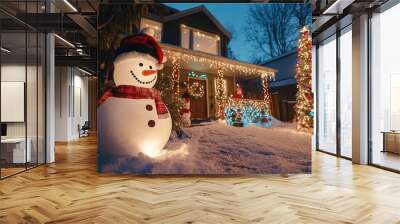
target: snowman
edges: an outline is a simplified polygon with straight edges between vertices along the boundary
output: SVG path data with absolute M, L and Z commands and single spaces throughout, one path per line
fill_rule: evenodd
M 184 127 L 190 127 L 191 125 L 191 119 L 190 102 L 190 95 L 188 91 L 188 90 L 182 95 L 183 103 L 183 108 L 181 110 L 181 114 L 182 120 Z
M 135 156 L 144 154 L 149 157 L 154 158 L 160 156 L 163 148 L 167 142 L 170 136 L 172 126 L 171 117 L 167 108 L 161 99 L 160 91 L 153 88 L 157 80 L 157 71 L 162 69 L 165 58 L 159 45 L 151 35 L 150 30 L 145 30 L 144 32 L 124 38 L 121 42 L 116 54 L 114 62 L 113 80 L 115 84 L 113 87 L 106 91 L 99 101 L 98 114 L 98 138 L 99 152 L 104 155 L 121 156 Z

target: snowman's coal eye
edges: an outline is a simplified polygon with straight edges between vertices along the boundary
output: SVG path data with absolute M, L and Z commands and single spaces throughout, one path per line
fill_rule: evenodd
M 139 63 L 139 66 L 142 67 L 143 65 L 143 63 Z
M 150 69 L 152 69 L 152 66 L 149 66 Z

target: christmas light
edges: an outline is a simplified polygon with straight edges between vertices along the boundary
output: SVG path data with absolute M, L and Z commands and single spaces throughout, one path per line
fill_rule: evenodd
M 204 68 L 217 71 L 217 76 L 215 80 L 216 87 L 215 91 L 216 107 L 216 119 L 223 120 L 225 116 L 225 107 L 227 104 L 226 87 L 224 77 L 224 73 L 227 72 L 251 77 L 258 76 L 262 77 L 264 95 L 263 104 L 263 113 L 270 117 L 270 98 L 268 88 L 268 81 L 273 78 L 274 78 L 276 71 L 270 68 L 244 63 L 221 57 L 204 53 L 189 51 L 191 52 L 185 52 L 187 50 L 164 44 L 162 44 L 163 51 L 166 57 L 170 61 L 172 61 L 172 73 L 171 78 L 174 85 L 175 96 L 179 96 L 179 80 L 181 65 L 186 64 L 192 65 L 195 64 Z M 200 78 L 208 78 L 205 74 L 198 75 L 193 72 L 187 74 L 187 78 L 191 77 Z M 256 110 L 260 111 L 262 110 L 258 109 Z
M 179 82 L 176 80 L 180 78 L 172 74 L 168 74 L 162 73 L 159 74 L 155 89 L 156 88 L 161 91 L 161 95 L 164 102 L 167 106 L 171 116 L 173 124 L 173 130 L 180 131 L 183 125 L 182 118 L 180 113 L 183 107 L 183 101 L 179 93 Z M 175 65 L 178 66 L 178 64 Z M 176 70 L 175 73 L 176 75 Z
M 307 27 L 303 27 L 300 31 L 300 35 L 298 51 L 298 59 L 296 67 L 297 93 L 297 103 L 295 107 L 296 112 L 296 116 L 297 126 L 298 130 L 311 132 L 313 128 L 313 102 L 311 65 L 312 61 L 312 42 L 311 37 L 309 31 Z
M 176 97 L 179 97 L 180 91 L 179 81 L 180 77 L 180 60 L 176 58 L 174 58 L 173 61 L 172 79 L 173 83 L 173 88 L 175 92 Z
M 266 107 L 265 112 L 268 114 L 270 114 L 270 107 L 271 103 L 269 91 L 268 80 L 269 77 L 267 76 L 263 76 L 261 77 L 262 81 L 263 93 L 264 99 L 264 103 Z
M 237 117 L 240 113 L 240 117 L 245 126 L 246 126 L 252 123 L 266 123 L 271 121 L 271 115 L 267 112 L 269 108 L 268 104 L 263 100 L 239 99 L 235 99 L 232 97 L 230 97 L 227 102 L 225 106 L 225 118 L 228 124 L 233 125 L 237 121 Z
M 173 61 L 179 60 L 187 64 L 194 63 L 199 64 L 210 69 L 215 69 L 213 70 L 221 69 L 225 71 L 229 71 L 233 73 L 239 73 L 245 76 L 252 76 L 256 75 L 267 76 L 271 78 L 275 77 L 275 70 L 265 67 L 258 66 L 249 64 L 247 66 L 245 63 L 241 62 L 234 61 L 229 59 L 220 57 L 223 60 L 216 60 L 214 55 L 209 55 L 205 53 L 195 52 L 198 54 L 203 54 L 201 55 L 195 55 L 194 52 L 187 53 L 182 49 L 173 49 L 174 47 L 164 44 L 162 44 L 163 51 L 167 58 Z
M 188 77 L 202 79 L 207 79 L 208 77 L 208 75 L 203 73 L 196 73 L 192 71 L 188 73 Z
M 226 99 L 227 99 L 225 94 L 226 90 L 225 88 L 223 76 L 223 72 L 222 68 L 218 68 L 217 72 L 216 85 L 216 102 L 217 106 L 216 117 L 219 119 L 224 119 L 224 104 L 226 103 Z
M 191 96 L 195 99 L 198 99 L 203 97 L 205 93 L 204 86 L 199 83 L 200 82 L 194 81 L 190 87 L 189 88 L 189 92 Z

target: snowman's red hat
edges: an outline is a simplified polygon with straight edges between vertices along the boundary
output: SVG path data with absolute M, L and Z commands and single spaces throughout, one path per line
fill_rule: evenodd
M 144 33 L 141 33 L 129 36 L 128 36 L 122 39 L 120 43 L 120 47 L 117 50 L 115 58 L 122 54 L 127 53 L 132 51 L 137 52 L 148 54 L 155 58 L 158 62 L 160 64 L 164 63 L 163 62 L 163 56 L 164 58 L 163 52 L 160 46 L 155 39 L 151 36 Z

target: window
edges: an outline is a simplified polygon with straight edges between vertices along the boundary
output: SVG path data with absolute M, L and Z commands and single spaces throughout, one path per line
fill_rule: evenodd
M 195 50 L 217 55 L 219 54 L 219 50 L 218 46 L 219 42 L 219 37 L 215 35 L 206 34 L 206 33 L 199 31 L 195 31 L 193 35 L 193 50 Z
M 141 21 L 141 29 L 148 28 L 150 28 L 153 32 L 154 30 L 154 37 L 157 41 L 161 42 L 162 32 L 162 24 L 153 20 L 142 18 Z
M 399 103 L 400 87 L 400 65 L 398 55 L 400 48 L 399 37 L 400 39 L 400 29 L 397 22 L 400 21 L 400 3 L 387 10 L 379 14 L 375 14 L 371 20 L 371 38 L 372 44 L 371 65 L 372 69 L 370 82 L 371 86 L 370 102 L 371 130 L 372 150 L 371 155 L 373 164 L 386 167 L 400 171 L 399 141 L 400 143 L 400 107 Z
M 219 55 L 220 53 L 220 37 L 217 35 L 208 33 L 182 25 L 181 28 L 181 47 L 211 54 Z
M 336 36 L 334 36 L 319 45 L 318 52 L 318 61 L 319 65 L 318 70 L 318 136 L 318 149 L 328 152 L 336 154 L 337 135 L 336 122 L 336 99 L 337 95 L 336 88 L 336 78 L 337 74 L 336 67 Z
M 340 143 L 341 145 L 340 150 L 340 154 L 345 157 L 352 158 L 352 35 L 351 26 L 348 26 L 350 30 L 342 32 L 346 32 L 340 35 L 340 137 Z
M 45 82 L 46 38 L 45 34 L 31 27 L 27 27 L 5 13 L 0 12 L 0 18 L 10 21 L 9 25 L 3 23 L 0 32 L 0 90 L 1 94 L 0 101 L 1 126 L 2 128 L 0 150 L 0 179 L 10 176 L 45 163 L 45 141 L 46 137 L 45 132 Z M 32 13 L 39 13 L 40 6 L 45 2 L 36 1 L 29 4 L 25 2 L 19 2 L 18 4 L 21 9 L 21 13 L 27 12 Z
M 188 49 L 190 49 L 190 29 L 186 28 L 187 27 L 182 27 L 181 30 L 181 47 Z
M 352 26 L 351 24 L 340 30 L 339 35 L 334 35 L 323 41 L 319 44 L 316 60 L 318 66 L 317 77 L 316 81 L 318 86 L 316 90 L 317 92 L 317 120 L 318 139 L 316 139 L 316 145 L 319 150 L 337 155 L 348 159 L 352 158 L 352 85 L 353 74 L 352 67 Z

